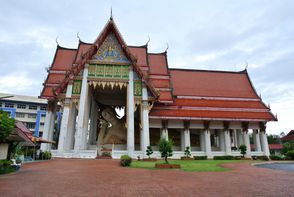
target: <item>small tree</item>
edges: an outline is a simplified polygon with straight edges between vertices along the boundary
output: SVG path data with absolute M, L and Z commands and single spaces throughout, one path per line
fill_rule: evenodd
M 165 138 L 161 138 L 158 145 L 159 147 L 159 152 L 161 153 L 161 157 L 165 159 L 165 163 L 169 164 L 168 163 L 168 162 L 167 158 L 171 156 L 172 156 L 172 152 L 173 152 L 172 148 L 173 144 L 172 140 L 168 139 L 167 141 Z
M 190 147 L 188 145 L 185 149 L 184 153 L 186 157 L 190 157 L 191 156 Z
M 10 134 L 13 131 L 14 127 L 14 119 L 9 117 L 9 114 L 0 110 L 0 142 L 2 142 L 6 140 L 6 139 Z
M 241 144 L 239 148 L 241 152 L 241 153 L 243 156 L 244 157 L 246 153 L 247 149 L 246 145 L 242 144 L 242 146 Z
M 150 160 L 150 157 L 153 153 L 152 147 L 150 146 L 151 145 L 147 146 L 146 154 Z

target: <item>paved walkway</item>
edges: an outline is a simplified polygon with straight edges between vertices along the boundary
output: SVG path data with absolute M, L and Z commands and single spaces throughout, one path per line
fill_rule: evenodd
M 253 167 L 248 163 L 225 164 L 233 170 L 226 172 L 186 172 L 179 170 L 152 170 L 125 168 L 120 167 L 118 161 L 112 160 L 69 160 L 56 159 L 46 162 L 25 164 L 21 170 L 17 173 L 0 176 L 0 196 L 103 196 L 219 196 L 294 196 L 294 174 L 282 171 Z

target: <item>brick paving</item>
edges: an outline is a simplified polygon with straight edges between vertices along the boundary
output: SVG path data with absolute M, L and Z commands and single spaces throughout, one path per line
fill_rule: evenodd
M 242 163 L 226 164 L 225 166 L 231 168 L 231 171 L 223 172 L 186 172 L 179 170 L 153 170 L 126 168 L 120 168 L 118 160 L 93 160 L 63 159 L 56 159 L 46 162 L 25 164 L 19 172 L 0 176 L 0 196 L 87 196 L 282 196 L 287 197 L 294 196 L 294 173 L 283 171 L 259 168 L 250 165 L 250 163 Z

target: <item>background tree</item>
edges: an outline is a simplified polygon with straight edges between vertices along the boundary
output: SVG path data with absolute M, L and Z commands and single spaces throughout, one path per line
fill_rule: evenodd
M 168 162 L 167 158 L 171 156 L 172 156 L 173 149 L 172 151 L 172 149 L 173 143 L 171 139 L 166 140 L 165 138 L 161 138 L 158 145 L 159 147 L 159 152 L 161 153 L 161 157 L 165 159 L 165 163 L 169 164 L 168 163 Z
M 0 110 L 0 142 L 4 142 L 9 135 L 10 135 L 14 128 L 14 124 L 15 120 L 14 119 L 9 117 L 9 114 L 5 112 Z
M 146 154 L 150 160 L 150 157 L 153 153 L 152 147 L 151 146 L 147 146 Z
M 285 155 L 288 151 L 290 151 L 294 150 L 294 140 L 287 142 L 283 144 L 283 147 L 281 153 Z

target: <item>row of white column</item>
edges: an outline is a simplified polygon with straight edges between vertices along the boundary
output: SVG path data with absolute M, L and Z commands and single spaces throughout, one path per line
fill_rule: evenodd
M 265 132 L 258 132 L 258 130 L 254 130 L 253 133 L 254 144 L 256 148 L 255 147 L 255 151 L 259 152 L 263 151 L 266 156 L 269 156 L 269 151 L 267 139 Z M 251 156 L 251 152 L 250 141 L 248 132 L 238 132 L 234 129 L 234 145 L 238 147 L 242 144 L 245 144 L 247 148 L 246 155 L 246 156 L 250 157 Z M 212 158 L 211 140 L 210 135 L 211 137 L 211 133 L 209 129 L 208 130 L 204 130 L 200 134 L 200 142 L 201 150 L 205 150 L 204 151 L 208 157 L 208 158 Z M 225 151 L 226 155 L 231 155 L 232 153 L 232 146 L 230 132 L 229 130 L 225 130 L 227 131 L 220 132 L 220 143 L 221 149 Z M 183 151 L 186 147 L 191 147 L 190 130 L 188 129 L 184 129 L 181 133 L 181 147 Z M 168 139 L 168 129 L 164 127 L 163 127 L 161 131 L 161 137 Z

